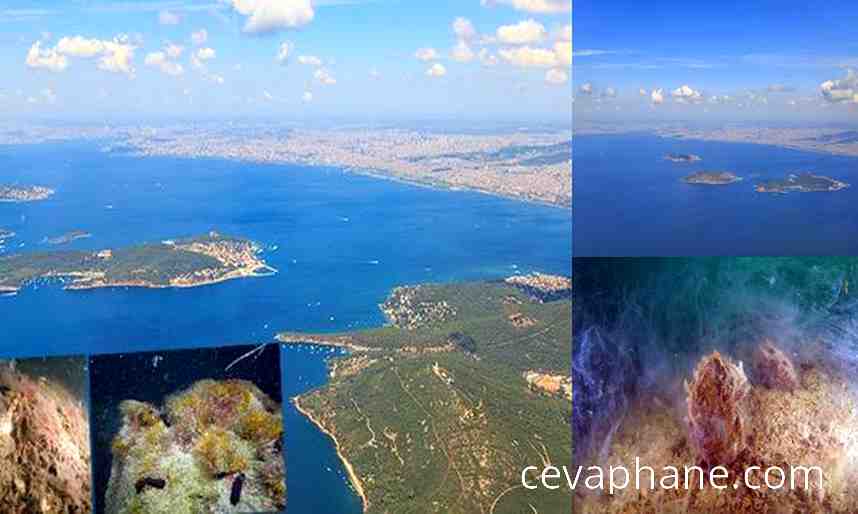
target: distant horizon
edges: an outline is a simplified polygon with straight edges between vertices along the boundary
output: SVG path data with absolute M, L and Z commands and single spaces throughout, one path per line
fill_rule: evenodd
M 5 78 L 0 88 L 0 108 L 6 118 L 26 119 L 53 116 L 77 118 L 107 117 L 238 116 L 362 116 L 369 111 L 391 118 L 421 117 L 534 119 L 571 117 L 572 0 L 445 0 L 428 4 L 387 0 L 83 0 L 72 3 L 61 0 L 9 0 L 0 10 L 0 70 Z
M 752 120 L 816 122 L 820 120 L 858 122 L 858 44 L 853 35 L 858 16 L 858 5 L 844 2 L 832 4 L 766 0 L 750 3 L 691 3 L 668 0 L 655 5 L 627 0 L 608 2 L 581 2 L 576 9 L 575 74 L 573 82 L 576 120 L 598 119 L 671 121 L 687 119 L 729 122 Z

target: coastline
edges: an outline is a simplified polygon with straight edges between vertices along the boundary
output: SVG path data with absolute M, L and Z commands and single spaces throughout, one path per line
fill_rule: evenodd
M 293 345 L 312 345 L 344 349 L 354 352 L 367 352 L 372 351 L 375 349 L 356 344 L 348 338 L 340 336 L 331 335 L 331 336 L 307 334 L 297 334 L 279 333 L 275 335 L 275 340 L 282 344 Z
M 353 466 L 347 459 L 343 453 L 339 442 L 335 435 L 329 430 L 309 411 L 300 404 L 300 396 L 291 399 L 292 403 L 298 411 L 334 442 L 336 452 L 338 457 L 341 461 L 348 476 L 351 484 L 356 493 L 361 499 L 363 512 L 367 511 L 369 507 L 369 503 L 362 483 Z
M 402 177 L 379 170 L 373 170 L 330 164 L 302 162 L 294 160 L 270 160 L 246 158 L 231 156 L 197 156 L 178 154 L 151 154 L 143 152 L 136 148 L 130 155 L 141 158 L 152 157 L 167 157 L 191 159 L 209 158 L 214 159 L 222 159 L 235 162 L 245 162 L 257 164 L 283 166 L 292 165 L 306 167 L 330 167 L 338 169 L 345 173 L 357 175 L 440 191 L 466 191 L 519 202 L 572 211 L 571 198 L 569 205 L 535 198 L 528 198 L 472 187 L 441 183 Z
M 157 284 L 133 281 L 89 284 L 74 279 L 70 284 L 62 286 L 64 291 L 82 291 L 100 289 L 130 288 L 149 289 L 188 289 L 221 283 L 244 278 L 260 278 L 274 275 L 278 272 L 275 268 L 265 265 L 256 268 L 249 272 L 233 272 L 217 278 L 191 283 L 179 283 Z M 0 286 L 0 294 L 16 294 L 29 284 L 24 284 L 18 287 L 8 286 Z M 73 272 L 68 274 L 49 275 L 36 278 L 44 278 L 48 279 L 55 278 L 62 280 L 72 278 L 81 274 Z M 270 271 L 260 273 L 256 271 L 262 267 Z

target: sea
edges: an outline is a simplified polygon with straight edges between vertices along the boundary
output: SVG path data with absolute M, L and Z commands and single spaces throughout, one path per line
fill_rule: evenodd
M 694 256 L 799 255 L 858 255 L 858 207 L 858 158 L 803 151 L 758 144 L 699 141 L 659 137 L 645 132 L 615 135 L 581 135 L 574 138 L 574 203 L 576 256 Z M 755 192 L 754 187 L 759 181 L 785 178 L 788 174 L 807 171 L 850 183 L 851 187 L 837 192 L 813 193 L 765 194 Z M 689 185 L 680 179 L 696 171 L 730 171 L 743 178 L 741 182 L 723 186 Z M 702 162 L 676 163 L 663 159 L 669 152 L 701 155 Z
M 272 276 L 243 279 L 191 289 L 107 289 L 65 292 L 57 281 L 39 281 L 13 296 L 0 297 L 0 358 L 54 355 L 111 354 L 271 342 L 278 331 L 332 332 L 374 327 L 385 323 L 378 307 L 395 285 L 492 279 L 533 271 L 561 274 L 571 273 L 572 233 L 570 210 L 520 202 L 472 192 L 438 190 L 352 174 L 336 168 L 259 164 L 216 159 L 146 157 L 102 152 L 103 142 L 76 141 L 0 147 L 0 183 L 51 186 L 57 193 L 47 201 L 31 203 L 0 203 L 0 227 L 17 233 L 0 248 L 0 255 L 61 249 L 96 250 L 214 232 L 253 239 L 264 247 L 263 258 L 279 272 Z M 350 488 L 331 441 L 295 410 L 288 399 L 327 382 L 325 360 L 337 354 L 336 350 L 307 345 L 284 348 L 282 368 L 289 513 L 348 514 L 361 512 L 360 502 Z M 75 230 L 93 235 L 58 247 L 45 241 Z

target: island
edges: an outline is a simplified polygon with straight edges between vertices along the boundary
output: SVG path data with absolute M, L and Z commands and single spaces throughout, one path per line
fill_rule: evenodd
M 367 514 L 390 512 L 469 514 L 475 512 L 571 512 L 572 498 L 567 489 L 529 491 L 520 486 L 521 470 L 528 465 L 567 464 L 572 461 L 571 423 L 571 298 L 562 294 L 570 278 L 536 274 L 504 280 L 451 284 L 425 284 L 395 288 L 381 307 L 389 322 L 385 327 L 333 334 L 279 333 L 280 343 L 326 345 L 349 349 L 348 354 L 329 360 L 330 380 L 326 385 L 291 399 L 297 409 L 333 439 L 356 494 L 361 497 Z
M 665 155 L 664 159 L 674 162 L 683 163 L 688 163 L 701 161 L 703 159 L 699 156 L 694 154 L 684 154 L 670 153 Z
M 34 186 L 18 187 L 14 186 L 0 185 L 0 202 L 30 202 L 44 200 L 53 195 L 55 191 L 49 188 L 40 186 Z
M 829 177 L 814 175 L 808 172 L 797 174 L 790 174 L 785 179 L 768 181 L 758 184 L 755 189 L 757 192 L 768 193 L 785 194 L 791 192 L 832 192 L 841 190 L 850 186 L 850 184 Z
M 700 171 L 687 176 L 682 179 L 685 183 L 697 185 L 728 185 L 742 180 L 742 178 L 731 172 L 712 172 Z
M 59 279 L 66 282 L 65 288 L 75 290 L 111 287 L 179 288 L 200 286 L 233 279 L 268 275 L 277 272 L 260 258 L 261 248 L 255 242 L 212 232 L 206 235 L 115 249 L 106 249 L 94 252 L 74 251 L 62 251 L 14 254 L 0 258 L 0 293 L 15 293 L 25 286 L 39 279 Z
M 74 230 L 60 236 L 55 237 L 46 239 L 45 242 L 52 245 L 60 245 L 69 243 L 80 239 L 84 239 L 92 237 L 92 234 L 84 231 L 78 230 Z

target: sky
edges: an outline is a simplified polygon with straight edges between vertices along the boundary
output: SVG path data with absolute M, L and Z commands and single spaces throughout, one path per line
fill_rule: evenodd
M 36 1 L 0 0 L 0 116 L 10 119 L 44 118 L 109 120 L 113 119 L 250 117 L 375 119 L 380 120 L 436 119 L 571 122 L 572 0 L 42 0 Z
M 594 119 L 691 120 L 777 120 L 801 122 L 833 120 L 858 122 L 858 2 L 805 0 L 801 2 L 760 0 L 739 2 L 715 2 L 610 0 L 604 1 L 586 0 L 575 4 L 575 67 L 574 88 L 575 116 Z

